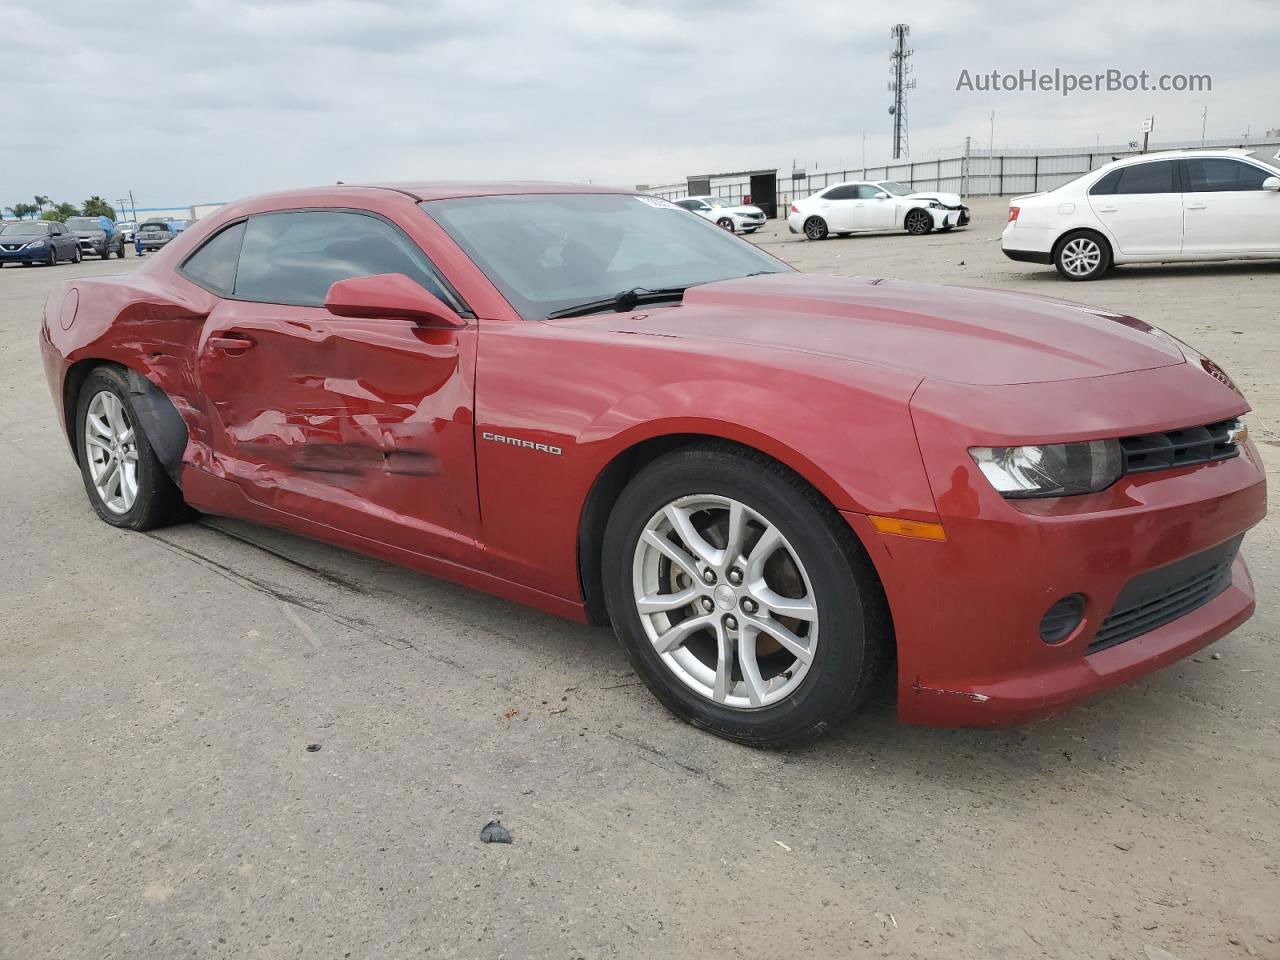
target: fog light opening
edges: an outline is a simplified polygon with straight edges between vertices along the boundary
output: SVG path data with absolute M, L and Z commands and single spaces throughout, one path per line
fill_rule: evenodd
M 1039 628 L 1040 639 L 1047 644 L 1054 645 L 1061 643 L 1073 634 L 1083 620 L 1086 604 L 1084 596 L 1077 593 L 1063 597 L 1050 606 L 1042 618 Z

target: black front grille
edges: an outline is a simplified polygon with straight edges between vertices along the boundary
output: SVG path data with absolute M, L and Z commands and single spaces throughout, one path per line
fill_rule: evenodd
M 1231 568 L 1243 537 L 1238 537 L 1219 546 L 1138 576 L 1129 582 L 1119 596 L 1110 614 L 1102 624 L 1088 648 L 1090 654 L 1129 640 L 1158 628 L 1202 606 L 1223 592 L 1231 583 Z
M 1232 438 L 1232 432 L 1239 428 L 1239 420 L 1231 419 L 1200 426 L 1190 427 L 1159 433 L 1122 437 L 1120 442 L 1124 455 L 1124 469 L 1126 473 L 1138 473 L 1169 469 L 1229 459 L 1238 455 L 1239 450 Z

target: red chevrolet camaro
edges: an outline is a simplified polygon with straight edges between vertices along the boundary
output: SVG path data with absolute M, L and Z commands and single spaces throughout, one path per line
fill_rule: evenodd
M 1250 407 L 1224 372 L 1189 347 L 1148 324 L 1101 310 L 1017 294 L 868 279 L 803 276 L 749 243 L 658 198 L 566 184 L 452 184 L 341 186 L 265 196 L 230 205 L 188 229 L 140 268 L 120 276 L 64 281 L 47 300 L 40 340 L 51 390 L 94 509 L 109 524 L 141 531 L 200 511 L 242 517 L 342 545 L 582 621 L 612 622 L 638 674 L 675 714 L 723 736 L 758 745 L 802 742 L 838 723 L 860 703 L 880 670 L 893 663 L 901 719 L 931 725 L 1006 724 L 1039 717 L 1185 656 L 1242 624 L 1255 606 L 1240 539 L 1265 513 L 1264 473 L 1241 418 Z

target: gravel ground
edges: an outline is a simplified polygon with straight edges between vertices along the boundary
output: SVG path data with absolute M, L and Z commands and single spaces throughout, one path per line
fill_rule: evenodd
M 359 556 L 247 524 L 216 518 L 147 535 L 121 534 L 95 519 L 53 417 L 34 342 L 40 305 L 54 279 L 132 269 L 134 260 L 0 271 L 0 475 L 8 527 L 0 551 L 0 958 L 352 957 L 612 958 L 757 957 L 1136 958 L 1157 947 L 1181 958 L 1280 957 L 1280 678 L 1277 511 L 1245 541 L 1260 595 L 1257 617 L 1201 655 L 1034 727 L 1009 731 L 939 731 L 897 725 L 887 692 L 839 733 L 804 751 L 765 754 L 720 741 L 672 720 L 636 681 L 607 630 L 580 627 Z M 1121 268 L 1102 282 L 1069 286 L 1050 269 L 1008 262 L 997 248 L 1005 204 L 979 200 L 971 229 L 918 238 L 895 234 L 803 243 L 773 225 L 754 240 L 802 269 L 1021 289 L 1106 305 L 1163 325 L 1220 361 L 1250 395 L 1273 482 L 1280 469 L 1280 264 Z M 512 845 L 480 844 L 481 827 L 497 818 L 515 835 Z

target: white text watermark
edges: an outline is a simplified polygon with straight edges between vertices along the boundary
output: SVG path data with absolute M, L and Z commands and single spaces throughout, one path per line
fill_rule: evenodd
M 1015 72 L 993 71 L 975 73 L 963 68 L 956 83 L 956 91 L 983 92 L 1049 92 L 1067 96 L 1075 92 L 1211 92 L 1213 78 L 1207 74 L 1153 74 L 1148 71 L 1129 72 L 1114 68 L 1095 73 L 1075 73 L 1056 68 L 1051 71 L 1023 67 Z

